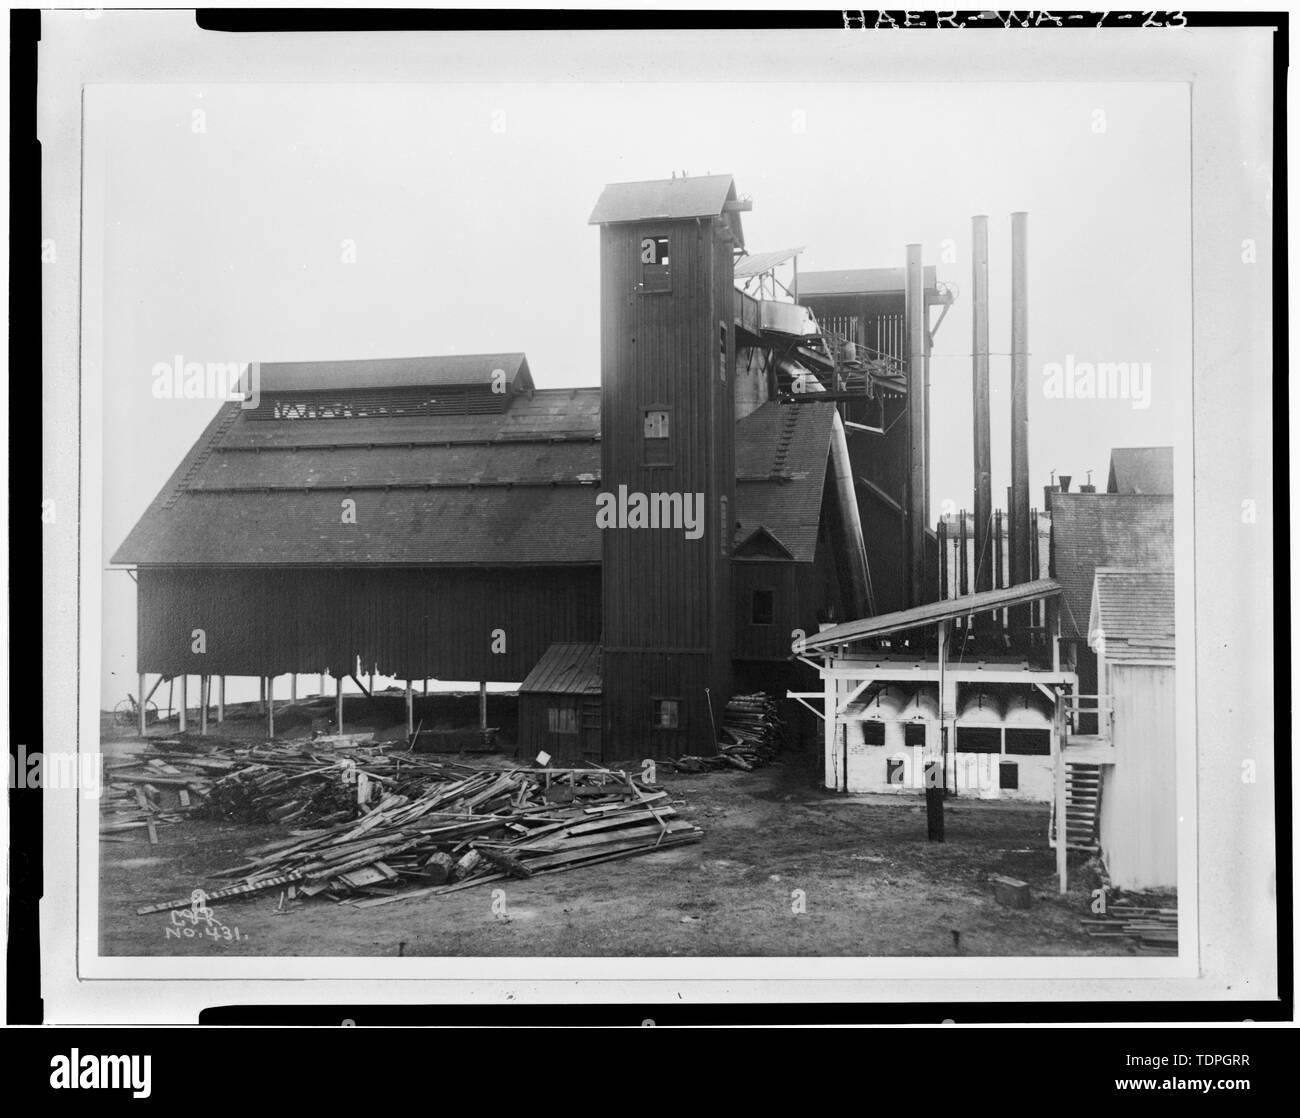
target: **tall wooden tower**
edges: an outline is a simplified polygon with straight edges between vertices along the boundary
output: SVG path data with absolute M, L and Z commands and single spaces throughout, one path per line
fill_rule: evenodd
M 606 515 L 602 528 L 603 694 L 605 758 L 666 757 L 713 750 L 731 676 L 731 552 L 736 519 L 733 403 L 734 249 L 743 247 L 739 202 L 730 175 L 607 185 L 589 221 L 601 227 L 602 501 L 614 503 L 615 523 Z

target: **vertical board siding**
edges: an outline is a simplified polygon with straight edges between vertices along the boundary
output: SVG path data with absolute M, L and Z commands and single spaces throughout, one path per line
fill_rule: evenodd
M 625 749 L 646 756 L 671 756 L 713 749 L 709 717 L 695 708 L 708 687 L 720 716 L 730 684 L 731 602 L 730 544 L 735 520 L 733 276 L 731 246 L 711 220 L 655 221 L 601 227 L 602 491 L 617 494 L 620 484 L 637 493 L 703 494 L 702 536 L 689 540 L 681 528 L 607 528 L 602 534 L 603 640 L 606 666 L 603 681 L 606 756 L 622 756 Z M 640 240 L 650 236 L 668 238 L 672 291 L 651 293 L 641 290 Z M 643 411 L 657 405 L 670 411 L 671 466 L 647 467 L 643 461 Z M 690 715 L 687 729 L 674 735 L 651 727 L 650 685 L 682 699 Z M 727 353 L 720 353 L 720 327 L 727 328 Z
M 1177 812 L 1175 768 L 1175 679 L 1173 666 L 1110 664 L 1105 674 L 1113 701 L 1115 764 L 1105 767 L 1101 810 L 1100 839 L 1110 877 L 1116 887 L 1134 890 L 1172 888 L 1177 885 Z
M 594 567 L 519 570 L 499 569 L 140 569 L 138 592 L 138 671 L 165 674 L 271 675 L 291 672 L 349 674 L 359 657 L 363 670 L 401 678 L 517 682 L 523 679 L 552 642 L 600 639 L 600 575 Z M 194 652 L 194 629 L 203 629 L 207 651 Z

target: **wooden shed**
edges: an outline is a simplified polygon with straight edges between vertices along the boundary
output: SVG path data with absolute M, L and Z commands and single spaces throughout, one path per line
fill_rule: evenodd
M 544 751 L 558 764 L 583 760 L 600 763 L 602 759 L 601 738 L 601 647 L 593 643 L 555 643 L 550 646 L 519 688 L 519 736 L 522 755 L 533 756 Z

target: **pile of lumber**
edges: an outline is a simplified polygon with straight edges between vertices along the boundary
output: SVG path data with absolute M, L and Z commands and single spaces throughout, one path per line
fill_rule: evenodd
M 644 785 L 626 773 L 594 768 L 566 769 L 482 768 L 435 762 L 404 752 L 371 756 L 356 766 L 379 787 L 355 817 L 305 830 L 248 853 L 254 857 L 215 876 L 235 882 L 206 893 L 210 901 L 283 888 L 293 897 L 323 895 L 362 907 L 456 890 L 507 878 L 524 878 L 642 854 L 701 839 L 702 830 L 677 818 L 666 792 Z M 271 767 L 281 779 L 255 784 L 264 774 L 242 772 L 255 783 L 251 803 L 263 796 L 297 796 L 291 766 Z M 138 908 L 140 915 L 189 905 L 189 896 Z
M 779 706 L 776 700 L 761 692 L 752 694 L 733 696 L 725 709 L 715 757 L 683 756 L 672 763 L 681 772 L 703 772 L 729 768 L 751 771 L 769 762 L 785 744 L 784 723 L 779 714 Z
M 1084 929 L 1092 938 L 1130 939 L 1144 952 L 1162 954 L 1177 954 L 1178 944 L 1177 908 L 1145 907 L 1128 903 L 1111 903 L 1103 915 L 1082 921 Z

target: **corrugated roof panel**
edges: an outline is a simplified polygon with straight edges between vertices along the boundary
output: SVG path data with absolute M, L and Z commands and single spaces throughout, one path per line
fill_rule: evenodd
M 593 643 L 555 643 L 549 647 L 518 689 L 520 693 L 575 694 L 599 694 L 601 690 L 601 646 Z
M 805 245 L 797 247 L 747 255 L 735 263 L 734 274 L 736 279 L 747 279 L 761 274 L 794 258 L 805 250 Z
M 1061 586 L 1052 579 L 1040 579 L 1013 586 L 946 599 L 903 610 L 832 626 L 806 639 L 805 647 L 811 650 L 830 647 L 837 644 L 875 637 L 990 610 L 1036 601 L 1061 593 Z

